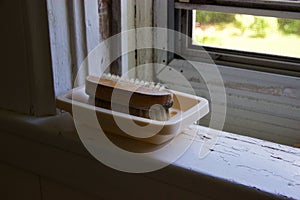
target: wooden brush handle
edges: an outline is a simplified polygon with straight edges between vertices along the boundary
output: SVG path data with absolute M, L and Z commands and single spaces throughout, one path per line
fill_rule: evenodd
M 91 96 L 95 98 L 107 102 L 111 102 L 113 93 L 114 95 L 113 103 L 126 106 L 127 106 L 129 102 L 129 107 L 140 109 L 150 109 L 150 107 L 156 104 L 162 105 L 162 106 L 167 109 L 173 106 L 173 97 L 172 93 L 166 90 L 159 90 L 159 88 L 154 88 L 143 86 L 136 85 L 136 84 L 124 81 L 119 81 L 109 80 L 104 78 L 100 78 L 93 76 L 88 76 L 86 80 L 86 93 Z
M 111 105 L 111 102 L 107 102 L 99 99 L 93 99 L 91 96 L 89 99 L 89 103 L 98 107 L 99 107 L 111 110 L 128 114 L 133 115 L 140 117 L 146 118 L 150 118 L 154 120 L 165 121 L 169 119 L 170 117 L 170 115 L 168 109 L 161 108 L 144 109 L 140 109 L 132 107 L 127 107 L 117 104 Z

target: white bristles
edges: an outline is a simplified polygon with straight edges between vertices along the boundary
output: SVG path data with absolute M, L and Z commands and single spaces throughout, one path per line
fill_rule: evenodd
M 105 72 L 102 76 L 102 78 L 107 79 L 107 74 Z
M 155 83 L 153 82 L 151 82 L 149 87 L 153 89 L 155 87 Z
M 139 85 L 140 82 L 139 79 L 136 79 L 134 83 L 137 85 Z
M 154 82 L 150 82 L 137 79 L 129 79 L 129 78 L 125 76 L 121 77 L 117 75 L 113 75 L 109 73 L 104 73 L 102 76 L 103 79 L 111 80 L 112 81 L 119 82 L 119 81 L 124 83 L 133 84 L 137 86 L 146 87 L 151 89 L 158 90 L 160 91 L 165 90 L 165 86 L 164 86 L 159 83 L 155 84 Z
M 116 79 L 117 81 L 117 76 L 116 75 L 112 75 L 111 80 L 115 81 Z
M 165 89 L 165 86 L 161 86 L 159 89 L 159 91 L 161 91 Z

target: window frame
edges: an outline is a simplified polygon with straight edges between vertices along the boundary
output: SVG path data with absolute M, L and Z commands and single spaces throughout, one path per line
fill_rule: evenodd
M 192 44 L 192 39 L 184 39 L 176 48 L 184 55 L 192 60 L 199 61 L 203 60 L 198 52 L 204 50 L 208 52 L 213 60 L 216 64 L 225 65 L 234 67 L 254 70 L 294 76 L 300 76 L 300 58 L 298 58 L 260 53 L 213 47 L 196 45 Z M 251 8 L 240 7 L 249 5 L 249 1 L 244 1 L 248 4 L 239 3 L 233 8 L 232 3 L 237 1 L 231 0 L 233 1 L 222 0 L 224 1 L 218 1 L 214 4 L 210 3 L 203 4 L 175 3 L 177 27 L 178 31 L 189 36 L 189 38 L 192 38 L 192 10 L 199 9 L 207 11 L 212 11 L 228 13 L 236 12 L 234 13 L 247 14 L 253 14 L 263 16 L 290 17 L 288 18 L 300 19 L 299 12 L 297 16 L 294 11 L 288 10 L 290 11 L 279 12 L 278 10 L 262 9 L 261 5 L 256 6 L 253 4 Z M 300 10 L 300 7 L 296 7 L 296 11 Z M 202 2 L 195 0 L 191 2 Z M 277 3 L 274 7 L 278 8 Z
M 256 9 L 273 10 L 284 11 L 295 12 L 299 12 L 300 8 L 300 3 L 299 1 L 291 0 L 280 0 L 282 1 L 274 0 L 242 0 L 244 1 L 236 0 L 178 0 L 175 2 L 188 3 L 190 4 L 205 5 L 228 6 L 235 7 L 240 7 Z
M 253 105 L 253 101 L 258 101 L 270 106 L 274 104 L 289 104 L 287 108 L 300 107 L 300 103 L 295 101 L 293 96 L 298 97 L 297 91 L 299 87 L 299 81 L 290 79 L 296 77 L 285 77 L 271 76 L 267 76 L 263 74 L 246 71 L 235 68 L 228 69 L 218 65 L 226 84 L 232 84 L 233 81 L 235 86 L 244 85 L 251 87 L 253 85 L 263 88 L 270 89 L 270 93 L 255 93 L 255 91 L 243 91 L 243 88 L 239 89 L 227 87 L 230 96 L 234 96 L 234 103 L 236 103 L 238 99 L 243 98 L 246 100 L 240 103 L 243 104 L 235 107 L 233 112 L 239 112 L 251 114 L 258 112 L 262 118 L 268 118 L 265 116 L 277 116 L 276 121 L 282 121 L 286 116 L 290 116 L 289 110 L 280 110 L 280 112 L 275 112 L 264 114 L 265 110 L 260 110 L 262 107 L 246 107 L 247 103 Z M 173 21 L 178 15 L 173 13 L 175 6 L 173 0 L 156 0 L 153 2 L 145 0 L 143 1 L 138 1 L 132 4 L 127 0 L 128 11 L 130 15 L 127 20 L 126 26 L 121 27 L 124 31 L 128 29 L 147 26 L 156 26 L 160 27 L 171 28 L 176 26 Z M 180 67 L 174 66 L 174 62 L 180 64 L 177 60 L 173 58 L 171 53 L 164 52 L 166 53 L 154 52 L 146 55 L 142 52 L 136 51 L 134 56 L 130 55 L 129 60 L 122 59 L 122 71 L 126 66 L 126 62 L 133 63 L 132 67 L 134 67 L 145 63 L 147 57 L 149 63 L 153 58 L 153 63 L 159 63 L 166 64 L 175 69 Z M 85 25 L 94 25 L 88 19 L 98 21 L 98 11 L 92 5 L 88 7 L 83 7 L 85 12 L 89 14 L 89 18 L 84 18 L 76 23 L 74 22 L 82 32 L 83 42 L 87 38 L 88 51 L 92 49 L 94 44 L 97 45 L 97 40 L 93 40 L 93 36 L 98 36 L 97 32 L 100 28 Z M 58 82 L 68 79 L 72 80 L 68 74 L 74 72 L 70 69 L 76 70 L 76 68 L 71 68 L 72 65 L 65 64 L 54 66 L 54 70 L 53 75 Z M 135 74 L 139 79 L 144 79 L 145 75 L 151 77 L 153 76 L 157 82 L 165 83 L 165 79 L 161 77 L 160 71 L 150 67 L 146 70 L 140 71 L 136 67 Z M 173 40 L 172 36 L 167 33 L 163 36 L 157 37 L 153 34 L 153 42 L 162 45 L 162 41 L 166 49 L 172 49 L 171 45 Z M 298 140 L 298 135 L 292 135 L 287 142 L 287 140 L 281 141 L 282 134 L 275 138 L 266 132 L 266 136 L 260 139 L 264 139 L 291 145 L 292 144 L 291 137 L 294 141 L 294 137 Z M 289 93 L 278 96 L 274 96 L 272 93 L 273 88 L 277 88 L 286 87 Z M 244 129 L 241 132 L 251 137 L 257 137 L 257 131 L 252 133 L 250 129 L 247 133 L 244 133 L 245 127 L 239 127 Z M 241 77 L 245 77 L 246 75 L 253 76 L 249 85 L 245 80 L 247 79 Z M 291 124 L 295 127 L 294 121 L 298 119 L 298 115 L 292 121 L 290 120 L 287 122 Z M 143 35 L 137 35 L 137 37 L 141 38 L 133 42 L 143 41 Z M 232 125 L 231 129 L 226 130 L 230 132 L 235 132 L 236 128 Z M 254 122 L 256 127 L 264 128 L 262 124 Z M 57 96 L 57 88 L 60 89 L 59 86 L 54 84 L 54 89 Z M 251 99 L 248 97 L 251 95 L 255 95 L 255 100 Z M 58 72 L 65 70 L 66 76 Z M 291 130 L 281 127 L 283 131 L 289 131 Z M 184 63 L 183 66 L 183 71 L 187 71 Z M 153 6 L 150 10 L 149 6 L 145 6 L 145 4 Z M 232 75 L 235 77 L 240 77 L 237 81 Z M 122 42 L 122 48 L 127 48 L 123 44 Z M 196 83 L 198 87 L 202 83 Z M 137 10 L 141 10 L 141 12 L 134 12 Z M 92 0 L 87 2 L 91 4 Z M 138 42 L 132 45 L 138 45 Z M 278 81 L 276 84 L 273 80 Z M 79 8 L 83 8 L 79 4 Z M 168 9 L 168 13 L 164 12 Z M 123 17 L 125 13 L 121 13 Z M 167 64 L 163 62 L 167 60 Z M 172 88 L 176 90 L 180 88 Z M 145 17 L 147 21 L 143 20 Z M 152 12 L 157 14 L 153 15 Z
M 298 135 L 296 131 L 299 127 L 298 122 L 300 118 L 299 114 L 300 102 L 296 100 L 300 98 L 299 91 L 300 79 L 297 72 L 288 71 L 274 68 L 264 68 L 256 63 L 249 65 L 242 65 L 238 62 L 235 68 L 232 62 L 224 62 L 217 61 L 214 66 L 220 71 L 225 86 L 227 99 L 227 107 L 226 120 L 224 130 L 230 132 L 247 136 L 290 145 L 299 139 Z M 185 90 L 185 87 L 169 77 L 164 75 L 167 70 L 175 70 L 183 74 L 188 81 L 190 81 L 197 95 L 209 99 L 209 95 L 204 89 L 206 84 L 196 81 L 198 78 L 193 75 L 190 62 L 195 62 L 205 65 L 205 60 L 197 58 L 199 51 L 194 49 L 188 49 L 187 41 L 180 38 L 173 39 L 173 35 L 167 35 L 168 41 L 174 41 L 176 51 L 179 55 L 183 55 L 185 59 L 172 53 L 168 53 L 169 56 L 163 55 L 156 55 L 163 58 L 157 60 L 167 59 L 167 67 L 162 71 L 154 72 L 158 82 L 160 82 L 175 90 Z M 184 5 L 186 9 L 191 10 L 198 8 L 198 5 L 187 3 L 180 3 L 172 1 L 173 5 L 169 2 L 165 7 L 168 11 L 168 20 L 161 17 L 157 17 L 155 24 L 161 23 L 159 27 L 167 27 L 176 31 L 181 32 L 185 27 L 181 19 L 185 12 L 181 5 Z M 200 125 L 207 126 L 210 119 L 208 115 L 206 118 L 201 119 Z M 299 65 L 293 63 L 289 60 L 288 64 L 295 65 Z M 160 5 L 158 11 L 164 9 Z M 173 47 L 168 45 L 168 49 L 173 49 Z M 189 56 L 186 50 L 189 50 Z M 278 61 L 279 65 L 283 63 Z

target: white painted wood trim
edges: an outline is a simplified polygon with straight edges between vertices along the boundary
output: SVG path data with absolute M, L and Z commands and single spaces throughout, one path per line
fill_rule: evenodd
M 169 43 L 172 43 L 172 41 L 169 41 L 168 34 L 169 34 L 168 29 L 168 16 L 169 14 L 168 1 L 164 0 L 155 0 L 153 6 L 154 6 L 153 11 L 154 9 L 154 27 L 163 28 L 166 30 L 164 31 L 159 31 L 159 35 L 155 30 L 153 33 L 153 37 L 154 47 L 163 47 L 161 48 L 167 51 L 163 51 L 155 49 L 154 50 L 153 54 L 154 54 L 153 58 L 153 62 L 158 64 L 165 65 L 167 64 L 168 60 L 168 51 L 167 53 Z M 161 69 L 161 67 L 157 68 L 154 64 L 154 68 L 155 74 L 158 73 L 159 69 Z M 154 79 L 156 79 L 155 76 Z
M 82 5 L 84 9 L 84 16 L 85 22 L 84 20 L 85 29 L 81 30 L 83 31 L 86 30 L 86 43 L 88 52 L 90 52 L 92 50 L 99 44 L 100 40 L 102 40 L 99 28 L 99 21 L 98 4 L 98 0 L 84 0 L 84 2 Z M 75 13 L 74 13 L 75 15 L 77 14 Z
M 121 32 L 125 32 L 132 29 L 135 29 L 135 15 L 136 9 L 135 11 L 136 4 L 136 0 L 121 0 Z M 136 52 L 134 51 L 122 56 L 122 74 L 129 72 L 129 77 L 131 77 L 135 78 L 135 74 L 136 74 L 135 70 L 136 64 L 136 55 L 135 57 Z M 133 34 L 126 38 L 122 36 L 122 52 L 126 52 L 130 49 L 135 49 L 136 47 L 136 36 L 137 35 Z
M 26 5 L 25 1 L 12 1 L 1 1 L 0 12 L 1 17 L 0 20 L 4 28 L 0 31 L 1 53 L 1 61 L 2 69 L 0 77 L 0 88 L 1 92 L 0 107 L 6 109 L 21 113 L 32 114 L 32 102 L 30 86 L 30 74 L 31 72 L 29 60 L 28 43 L 30 43 L 27 36 L 28 30 L 26 26 Z
M 193 130 L 197 131 L 197 136 L 192 145 L 179 160 L 167 168 L 153 173 L 142 174 L 134 189 L 139 188 L 141 179 L 148 178 L 163 187 L 174 187 L 174 190 L 187 191 L 199 198 L 214 199 L 226 198 L 235 199 L 285 199 L 290 198 L 299 199 L 300 195 L 300 149 L 290 147 L 256 139 L 224 132 L 217 131 L 213 134 L 218 136 L 217 145 L 205 147 L 211 138 L 206 127 L 192 126 Z M 108 190 L 117 186 L 121 180 L 123 184 L 119 192 L 126 192 L 122 189 L 129 183 L 134 184 L 137 176 L 118 172 L 100 164 L 89 156 L 76 135 L 72 119 L 68 114 L 48 118 L 38 119 L 1 110 L 0 115 L 1 126 L 0 155 L 1 161 L 35 173 L 94 195 L 102 195 L 104 190 L 99 190 L 99 184 L 103 186 Z M 207 147 L 211 153 L 203 158 L 199 157 L 199 152 Z M 136 142 L 126 138 L 115 136 L 122 142 L 132 145 Z M 182 139 L 191 140 L 190 135 L 186 134 Z M 16 152 L 16 147 L 12 143 L 16 144 L 22 151 Z M 146 190 L 141 187 L 141 195 L 145 195 Z M 104 185 L 102 180 L 106 180 Z
M 70 80 L 74 81 L 75 80 L 77 75 L 80 75 L 76 78 L 79 80 L 77 81 L 81 83 L 84 81 L 87 74 L 87 70 L 83 70 L 81 74 L 77 73 L 84 59 L 86 58 L 88 51 L 87 33 L 85 23 L 86 25 L 85 18 L 86 20 L 85 13 L 85 9 L 84 11 L 85 6 L 83 1 L 69 1 L 68 8 L 68 15 L 69 27 L 65 27 L 70 29 L 69 38 L 70 46 L 71 64 L 72 62 L 71 70 L 72 74 L 71 75 L 72 79 Z
M 54 114 L 56 113 L 55 106 L 55 101 L 53 88 L 51 63 L 49 39 L 49 32 L 47 20 L 46 0 L 34 0 L 34 2 L 30 0 L 25 1 L 26 7 L 25 25 L 27 33 L 28 47 L 28 55 L 30 72 L 29 78 L 31 94 L 32 102 L 32 113 L 36 116 L 41 116 Z
M 137 61 L 136 76 L 137 78 L 143 80 L 149 81 L 153 80 L 153 64 L 152 66 L 153 60 L 153 51 L 150 49 L 146 50 L 137 50 L 137 55 L 136 63 Z M 136 16 L 135 20 L 136 28 L 151 27 L 153 27 L 153 1 L 145 0 L 136 0 Z M 136 33 L 136 45 L 137 49 L 140 49 L 146 46 L 152 46 L 153 42 L 153 32 L 149 31 L 149 33 L 147 34 L 141 34 L 138 30 Z M 141 68 L 137 67 L 140 65 L 146 65 L 146 68 Z
M 87 48 L 87 56 L 93 49 L 97 47 L 100 43 L 104 39 L 100 32 L 100 27 L 99 23 L 100 17 L 98 11 L 98 0 L 84 0 L 83 7 L 84 5 L 84 25 L 86 33 L 86 37 L 85 40 Z M 88 66 L 88 71 L 84 73 L 88 74 L 92 74 L 92 68 L 94 68 L 93 64 L 87 60 Z M 82 84 L 84 83 L 86 76 L 81 74 L 79 74 L 83 77 Z
M 54 94 L 52 86 L 52 74 L 49 39 L 49 33 L 47 23 L 47 15 L 46 0 L 5 1 L 1 2 L 1 23 L 4 28 L 1 32 L 2 61 L 1 86 L 2 97 L 0 101 L 0 107 L 6 109 L 37 116 L 51 115 L 55 113 L 55 103 Z
M 129 1 L 122 1 L 122 31 L 129 30 L 135 28 L 151 27 L 155 27 L 168 28 L 168 1 L 162 0 L 149 1 L 145 0 L 141 1 L 131 0 Z M 159 63 L 166 64 L 167 60 L 167 53 L 158 52 L 154 49 L 153 51 L 149 50 L 137 50 L 136 52 L 132 52 L 130 55 L 124 56 L 123 67 L 123 72 L 130 70 L 131 72 L 131 76 L 144 80 L 154 80 L 155 78 L 153 72 L 156 66 L 151 63 Z M 123 50 L 127 49 L 128 45 L 132 46 L 136 46 L 138 48 L 143 48 L 143 46 L 153 46 L 148 43 L 160 44 L 159 45 L 165 44 L 165 49 L 167 49 L 168 43 L 168 39 L 167 32 L 163 35 L 159 35 L 155 32 L 149 32 L 149 34 L 140 34 L 138 30 L 135 35 L 135 39 L 129 38 L 129 40 L 123 37 L 122 46 Z M 143 69 L 136 67 L 140 65 L 147 65 Z
M 80 67 L 87 54 L 99 44 L 100 40 L 99 20 L 98 9 L 98 0 L 87 0 L 83 1 L 71 0 L 73 1 L 65 0 L 60 1 L 52 0 L 47 0 L 48 10 L 48 20 L 50 32 L 50 39 L 52 60 L 53 70 L 54 88 L 56 96 L 73 88 L 75 78 Z M 88 69 L 82 71 L 78 79 L 79 83 L 77 84 L 83 83 L 85 78 L 88 73 Z
M 70 37 L 70 33 L 68 17 L 67 12 L 68 9 L 67 0 L 55 1 L 57 0 L 47 0 L 48 14 L 49 31 L 50 35 L 50 41 L 52 61 L 53 76 L 55 96 L 63 93 L 71 89 L 73 84 L 72 73 L 72 63 Z

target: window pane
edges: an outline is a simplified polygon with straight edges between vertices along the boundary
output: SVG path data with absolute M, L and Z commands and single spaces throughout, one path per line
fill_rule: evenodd
M 189 2 L 193 4 L 210 5 L 232 6 L 236 7 L 253 8 L 267 9 L 274 10 L 287 11 L 291 11 L 298 12 L 300 8 L 300 0 L 189 0 Z
M 229 49 L 270 54 L 287 56 L 300 58 L 300 20 L 280 18 L 256 16 L 252 15 L 226 13 L 195 10 L 193 12 L 193 29 L 192 36 L 194 45 L 199 45 Z

